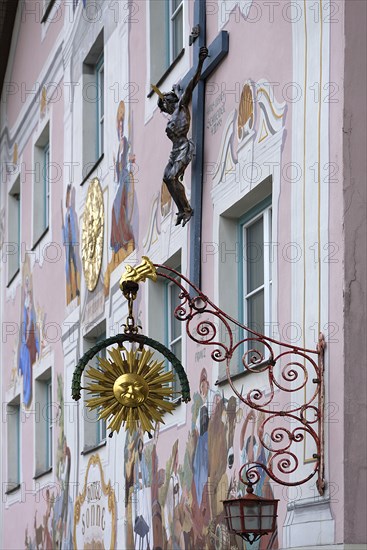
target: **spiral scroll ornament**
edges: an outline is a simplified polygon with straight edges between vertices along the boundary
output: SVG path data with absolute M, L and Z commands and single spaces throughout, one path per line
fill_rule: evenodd
M 238 400 L 265 417 L 259 429 L 260 442 L 269 455 L 267 463 L 250 463 L 243 465 L 240 478 L 245 483 L 256 483 L 260 478 L 259 471 L 263 470 L 273 480 L 285 486 L 295 486 L 305 483 L 315 476 L 318 493 L 323 494 L 325 486 L 324 475 L 324 355 L 325 342 L 321 333 L 316 349 L 301 348 L 263 335 L 247 327 L 225 313 L 184 276 L 166 265 L 155 265 L 158 277 L 170 281 L 179 286 L 181 303 L 177 306 L 174 313 L 176 318 L 185 324 L 187 336 L 197 343 L 211 348 L 211 358 L 216 362 L 225 364 L 227 381 Z M 234 383 L 231 365 L 240 352 L 240 362 L 244 373 L 259 372 L 267 381 L 260 386 L 253 388 L 245 393 Z M 301 470 L 300 452 L 298 446 L 307 442 L 315 449 L 309 473 L 300 477 L 296 476 Z M 305 397 L 303 403 L 290 401 L 286 409 L 279 409 L 279 395 L 294 394 L 303 390 Z M 308 390 L 312 387 L 311 395 L 306 395 L 306 385 Z M 242 333 L 243 338 L 235 337 Z

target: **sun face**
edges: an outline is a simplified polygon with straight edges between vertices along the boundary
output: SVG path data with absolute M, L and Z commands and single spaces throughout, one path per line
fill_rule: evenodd
M 87 374 L 91 381 L 85 389 L 94 396 L 87 400 L 87 406 L 91 409 L 99 409 L 99 418 L 105 419 L 112 417 L 107 429 L 118 432 L 124 422 L 125 428 L 132 433 L 140 426 L 144 431 L 151 432 L 155 429 L 153 423 L 163 422 L 163 417 L 166 412 L 172 412 L 175 406 L 170 400 L 173 394 L 172 388 L 173 372 L 165 372 L 163 361 L 152 360 L 154 353 L 146 349 L 138 350 L 129 350 L 117 347 L 109 351 L 111 360 L 98 358 L 100 369 L 90 367 Z

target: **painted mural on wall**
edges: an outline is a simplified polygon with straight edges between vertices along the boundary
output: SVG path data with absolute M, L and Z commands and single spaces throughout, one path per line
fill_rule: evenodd
M 250 414 L 242 425 L 244 413 L 234 396 L 226 400 L 218 390 L 210 388 L 206 369 L 202 369 L 198 391 L 194 392 L 191 413 L 191 427 L 186 439 L 177 439 L 173 444 L 169 458 L 162 464 L 159 457 L 163 449 L 159 442 L 159 427 L 155 432 L 152 440 L 144 444 L 143 434 L 138 432 L 126 437 L 124 456 L 126 539 L 126 547 L 138 549 L 176 549 L 181 550 L 213 548 L 228 549 L 242 548 L 241 542 L 228 532 L 224 518 L 222 500 L 243 492 L 237 481 L 239 468 L 243 462 L 252 459 L 268 459 L 259 445 L 257 432 L 261 419 L 252 424 Z M 277 534 L 270 540 L 263 538 L 255 550 L 278 549 Z M 242 441 L 241 453 L 235 456 L 234 448 L 238 448 L 238 438 Z M 262 479 L 263 496 L 267 480 Z M 237 445 L 233 444 L 237 434 Z M 180 463 L 179 456 L 184 457 Z
M 113 202 L 111 217 L 110 248 L 112 252 L 112 256 L 107 268 L 105 275 L 105 293 L 107 296 L 109 289 L 109 284 L 111 272 L 123 262 L 127 256 L 131 254 L 134 250 L 137 242 L 136 228 L 133 220 L 136 218 L 136 198 L 134 176 L 134 169 L 135 157 L 132 151 L 132 146 L 126 135 L 126 131 L 125 126 L 127 117 L 126 109 L 124 101 L 120 101 L 117 111 L 116 124 L 118 143 L 117 154 L 113 156 L 114 174 L 114 178 L 116 185 L 116 190 Z M 128 133 L 131 135 L 131 128 Z
M 116 503 L 114 491 L 110 482 L 106 483 L 104 478 L 104 474 L 99 455 L 95 454 L 90 457 L 86 471 L 83 489 L 76 499 L 74 513 L 73 546 L 75 550 L 81 549 L 88 550 L 101 550 L 114 549 L 116 546 Z
M 71 452 L 66 440 L 64 429 L 64 389 L 62 376 L 58 373 L 57 380 L 57 400 L 60 412 L 57 419 L 58 430 L 58 437 L 56 459 L 56 473 L 57 485 L 53 484 L 42 493 L 45 498 L 45 507 L 44 511 L 36 510 L 33 523 L 33 530 L 26 526 L 24 543 L 27 550 L 43 550 L 68 549 L 72 550 L 73 546 L 72 534 L 73 516 L 73 504 L 70 489 Z M 44 502 L 42 498 L 40 502 Z
M 36 312 L 34 302 L 32 278 L 30 267 L 29 257 L 26 255 L 22 270 L 22 288 L 21 311 L 20 331 L 18 351 L 18 372 L 23 380 L 22 402 L 27 409 L 32 401 L 32 376 L 33 366 L 40 353 L 40 349 L 39 326 L 37 325 Z
M 248 409 L 249 411 L 243 422 L 240 433 L 240 463 L 257 462 L 265 464 L 269 464 L 270 453 L 265 447 L 260 444 L 259 432 L 262 423 L 265 419 L 264 413 Z M 271 499 L 275 498 L 271 487 L 270 480 L 265 471 L 260 468 L 258 471 L 260 475 L 260 480 L 254 485 L 254 493 L 259 496 Z M 258 541 L 254 542 L 250 548 L 257 550 L 275 550 L 279 549 L 277 527 L 274 533 L 264 536 Z M 245 486 L 240 483 L 239 491 L 242 495 L 246 494 Z M 271 447 L 271 441 L 265 443 Z M 265 438 L 268 436 L 265 433 Z
M 65 205 L 66 210 L 64 215 L 63 205 L 61 202 L 61 211 L 63 223 L 62 227 L 63 241 L 65 249 L 65 264 L 66 286 L 66 302 L 68 306 L 76 297 L 78 306 L 80 302 L 80 288 L 81 266 L 79 251 L 79 231 L 77 217 L 75 207 L 75 188 L 69 183 L 66 190 Z

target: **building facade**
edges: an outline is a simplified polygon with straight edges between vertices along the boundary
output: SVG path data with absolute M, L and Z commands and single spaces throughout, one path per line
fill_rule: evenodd
M 366 3 L 358 1 L 170 0 L 12 0 L 4 2 L 2 46 L 4 53 L 0 121 L 1 173 L 1 389 L 2 397 L 1 466 L 2 486 L 1 547 L 7 549 L 96 548 L 228 549 L 333 548 L 362 550 L 367 544 L 366 525 L 366 135 Z M 243 463 L 261 462 L 270 468 L 279 435 L 263 429 L 267 414 L 244 404 L 228 383 L 224 361 L 212 351 L 211 329 L 220 343 L 228 346 L 229 331 L 207 311 L 197 310 L 198 324 L 190 339 L 186 323 L 174 317 L 183 296 L 172 279 L 142 282 L 132 311 L 143 332 L 171 349 L 184 365 L 192 392 L 189 404 L 174 398 L 175 408 L 149 437 L 143 430 L 109 435 L 108 425 L 85 406 L 85 394 L 77 403 L 70 398 L 74 368 L 86 351 L 104 339 L 122 332 L 129 306 L 118 284 L 127 264 L 137 266 L 143 256 L 171 268 L 194 283 L 226 314 L 276 342 L 316 351 L 320 332 L 325 336 L 325 417 L 324 421 L 325 491 L 319 495 L 315 476 L 302 485 L 284 486 L 263 473 L 256 492 L 280 499 L 276 531 L 251 546 L 227 531 L 222 501 L 245 490 L 237 478 Z M 176 222 L 176 207 L 162 179 L 172 148 L 166 133 L 167 116 L 159 110 L 153 84 L 166 93 L 179 81 L 185 88 L 197 65 L 199 45 L 207 44 L 209 55 L 190 107 L 192 118 L 189 135 L 194 143 L 193 159 L 182 180 L 195 215 L 184 227 Z M 268 355 L 264 342 L 239 345 L 229 366 L 239 395 L 260 391 L 264 400 L 271 392 L 261 366 Z M 283 380 L 293 392 L 284 394 L 276 383 L 273 405 L 281 412 L 310 400 L 314 391 L 312 375 L 305 375 L 307 358 L 292 366 L 306 381 L 301 388 L 291 371 Z M 293 482 L 308 477 L 316 465 L 314 441 L 305 436 L 297 446 L 298 471 L 286 466 L 283 479 Z M 259 351 L 252 370 L 245 367 L 253 346 Z M 251 334 L 234 325 L 233 336 L 238 342 Z M 274 371 L 278 377 L 288 366 L 284 355 Z

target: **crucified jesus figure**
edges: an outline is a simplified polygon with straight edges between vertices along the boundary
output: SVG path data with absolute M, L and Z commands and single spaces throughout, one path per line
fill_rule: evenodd
M 191 118 L 189 108 L 189 104 L 192 97 L 193 90 L 199 81 L 204 61 L 208 56 L 208 51 L 206 47 L 201 47 L 199 53 L 199 62 L 195 73 L 184 91 L 177 85 L 173 86 L 172 91 L 163 94 L 154 86 L 153 88 L 159 96 L 158 103 L 160 110 L 171 115 L 166 128 L 166 134 L 173 144 L 168 163 L 165 169 L 163 179 L 178 209 L 176 225 L 182 224 L 184 227 L 193 215 L 193 210 L 190 205 L 186 196 L 185 189 L 182 182 L 184 173 L 193 156 L 194 144 L 187 136 L 190 126 Z

